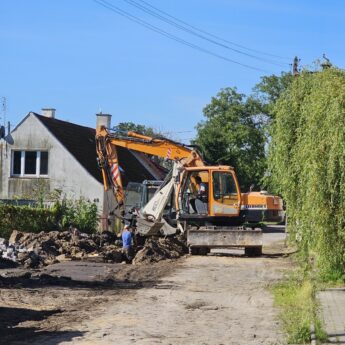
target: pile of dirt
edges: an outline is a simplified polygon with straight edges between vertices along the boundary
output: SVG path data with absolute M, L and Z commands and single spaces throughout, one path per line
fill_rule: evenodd
M 176 259 L 188 253 L 188 248 L 186 244 L 185 239 L 181 236 L 174 236 L 176 237 L 157 238 L 153 238 L 147 239 L 143 248 L 139 250 L 133 260 L 134 265 L 135 264 L 151 263 L 169 259 Z
M 0 241 L 0 267 L 14 267 L 19 264 L 27 268 L 38 268 L 63 261 L 68 260 L 94 259 L 99 258 L 104 262 L 111 263 L 120 263 L 127 260 L 122 249 L 122 241 L 118 239 L 114 233 L 106 232 L 90 235 L 74 230 L 61 232 L 57 231 L 34 233 L 27 233 L 14 230 L 11 235 L 9 241 L 4 240 Z M 189 252 L 183 237 L 168 237 L 166 238 L 148 238 L 142 248 L 136 252 L 133 261 L 134 264 L 150 263 L 168 259 L 176 259 Z
M 88 235 L 74 230 L 61 232 L 57 231 L 34 233 L 26 233 L 14 230 L 8 242 L 2 241 L 2 255 L 3 259 L 11 260 L 20 264 L 28 268 L 37 268 L 59 262 L 65 260 L 75 260 L 99 256 L 106 262 L 122 262 L 123 260 L 121 245 L 123 243 L 117 239 L 116 235 L 110 232 L 105 232 L 98 234 Z

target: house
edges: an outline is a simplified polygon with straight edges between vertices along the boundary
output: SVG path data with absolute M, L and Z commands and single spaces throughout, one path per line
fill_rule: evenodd
M 0 199 L 16 199 L 30 198 L 34 190 L 51 192 L 58 189 L 68 198 L 77 199 L 82 197 L 95 202 L 103 219 L 107 218 L 110 211 L 116 206 L 112 192 L 107 194 L 104 190 L 101 173 L 98 167 L 95 145 L 95 129 L 60 120 L 55 118 L 55 109 L 42 109 L 42 114 L 31 112 L 0 142 Z M 118 147 L 118 154 L 125 187 L 129 181 L 140 182 L 146 179 L 160 179 L 164 178 L 164 172 L 151 162 L 146 155 Z M 96 114 L 97 122 L 110 127 L 111 115 L 107 114 Z M 107 227 L 104 221 L 103 228 Z

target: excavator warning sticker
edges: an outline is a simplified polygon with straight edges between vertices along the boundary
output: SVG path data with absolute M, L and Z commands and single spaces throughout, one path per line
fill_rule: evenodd
M 119 167 L 117 163 L 114 163 L 111 168 L 111 171 L 112 177 L 114 181 L 115 183 L 116 181 L 116 180 L 119 176 Z
M 166 155 L 166 159 L 170 159 L 171 158 L 171 154 L 172 152 L 171 148 L 169 148 Z

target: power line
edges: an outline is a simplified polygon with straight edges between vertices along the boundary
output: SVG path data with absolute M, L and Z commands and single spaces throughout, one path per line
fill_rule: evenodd
M 161 133 L 163 134 L 175 134 L 180 133 L 178 134 L 183 133 L 191 133 L 194 131 L 190 130 L 185 130 L 187 131 L 171 131 Z
M 225 44 L 215 40 L 197 32 L 198 31 L 200 32 L 200 30 L 197 31 L 189 29 L 190 25 L 187 24 L 187 28 L 185 23 L 185 25 L 178 24 L 175 18 L 175 21 L 163 16 L 158 13 L 153 11 L 147 7 L 140 4 L 134 0 L 122 0 L 127 3 L 147 13 L 156 18 L 177 28 L 193 35 L 221 47 L 249 57 L 254 59 L 282 67 L 286 67 L 288 64 L 257 56 L 231 47 Z
M 168 17 L 172 18 L 176 21 L 181 23 L 195 30 L 205 34 L 218 40 L 238 47 L 259 54 L 269 56 L 280 59 L 286 60 L 290 60 L 290 58 L 277 55 L 250 48 L 228 40 L 199 28 L 192 25 L 191 25 L 185 21 L 182 20 L 154 6 L 146 1 L 142 0 L 137 0 L 139 1 L 149 7 L 150 7 L 156 11 L 161 13 Z
M 207 54 L 216 57 L 225 61 L 233 63 L 241 66 L 246 68 L 262 72 L 269 73 L 267 70 L 256 67 L 236 61 L 219 54 L 213 52 L 207 49 L 203 48 L 198 45 L 189 42 L 170 33 L 139 18 L 104 0 L 93 0 L 93 1 L 106 8 L 140 25 L 145 27 L 150 30 L 160 34 L 175 41 Z

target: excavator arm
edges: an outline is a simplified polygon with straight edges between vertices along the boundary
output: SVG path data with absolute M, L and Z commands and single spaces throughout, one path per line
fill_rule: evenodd
M 96 136 L 96 141 L 103 141 L 113 146 L 120 146 L 132 150 L 176 161 L 180 161 L 185 166 L 203 166 L 204 164 L 200 154 L 194 149 L 189 146 L 181 144 L 165 138 L 155 138 L 139 134 L 131 131 L 123 133 L 109 133 L 105 127 L 101 127 Z
M 204 166 L 204 162 L 198 151 L 191 147 L 173 141 L 165 138 L 155 138 L 136 133 L 131 131 L 127 132 L 117 132 L 111 133 L 103 126 L 96 129 L 96 149 L 98 157 L 98 162 L 102 172 L 105 190 L 112 189 L 118 204 L 118 213 L 124 215 L 124 193 L 116 147 L 121 147 L 140 152 L 179 162 L 180 167 L 191 167 Z
M 123 217 L 124 211 L 124 190 L 121 177 L 120 168 L 116 147 L 111 142 L 105 135 L 101 135 L 97 133 L 96 138 L 96 150 L 98 157 L 98 163 L 101 170 L 103 179 L 104 187 L 106 191 L 112 189 L 116 200 L 118 204 L 117 207 L 119 215 Z

